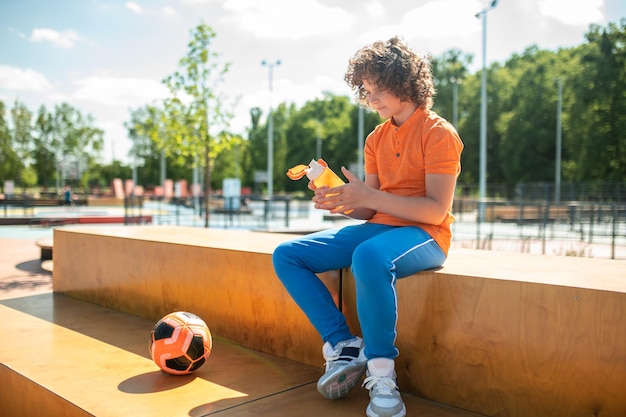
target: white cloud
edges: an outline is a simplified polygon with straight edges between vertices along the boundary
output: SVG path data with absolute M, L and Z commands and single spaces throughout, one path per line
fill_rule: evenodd
M 604 21 L 605 17 L 603 12 L 604 6 L 603 0 L 539 0 L 539 9 L 542 15 L 554 18 L 568 25 L 581 26 L 585 26 L 591 23 L 598 23 Z
M 130 1 L 126 2 L 124 6 L 129 10 L 139 15 L 155 15 L 160 16 L 166 18 L 179 15 L 178 11 L 174 8 L 170 6 L 156 7 L 144 7 L 134 2 Z
M 31 42 L 49 42 L 59 47 L 66 48 L 72 48 L 77 41 L 81 40 L 81 38 L 76 31 L 72 30 L 61 31 L 61 32 L 52 29 L 44 28 L 34 28 L 29 39 Z
M 168 96 L 168 90 L 164 85 L 157 81 L 151 79 L 131 78 L 118 78 L 105 75 L 94 75 L 76 81 L 77 89 L 73 94 L 74 99 L 88 101 L 103 104 L 109 106 L 123 107 L 125 108 L 144 105 L 154 100 L 164 98 Z
M 233 14 L 223 19 L 235 24 L 239 29 L 250 33 L 259 38 L 278 39 L 282 38 L 296 40 L 306 38 L 311 36 L 332 33 L 345 30 L 352 24 L 354 17 L 339 7 L 328 7 L 315 0 L 290 1 L 274 0 L 259 1 L 255 0 L 227 0 L 222 7 Z
M 397 24 L 382 26 L 371 31 L 362 33 L 358 38 L 365 44 L 376 40 L 387 39 L 397 34 L 407 39 L 427 39 L 438 42 L 443 40 L 470 36 L 480 31 L 480 23 L 475 17 L 476 12 L 482 8 L 482 3 L 477 0 L 460 1 L 456 0 L 434 0 L 426 3 L 422 6 L 413 9 L 406 12 Z
M 369 2 L 365 4 L 364 8 L 367 13 L 368 16 L 374 18 L 380 18 L 380 17 L 385 15 L 385 7 L 378 1 L 374 0 Z
M 176 10 L 173 8 L 169 6 L 168 6 L 161 8 L 161 15 L 165 17 L 172 16 L 174 16 L 178 14 Z
M 184 4 L 192 5 L 192 6 L 200 4 L 200 5 L 211 2 L 211 0 L 179 0 Z
M 474 0 L 467 1 L 449 0 L 439 0 L 430 2 L 421 7 L 412 10 L 405 14 L 402 20 L 402 25 L 404 29 L 414 36 L 424 38 L 434 37 L 445 38 L 453 38 L 480 31 L 480 25 L 475 17 L 476 12 L 482 8 L 480 1 Z
M 127 2 L 126 4 L 125 2 L 125 7 L 130 10 L 138 14 L 140 14 L 143 12 L 143 8 L 142 10 L 141 6 L 134 2 Z
M 29 68 L 25 69 L 2 65 L 0 65 L 0 89 L 19 91 L 44 92 L 52 90 L 53 88 L 52 84 L 47 80 L 45 76 L 40 73 Z
M 271 100 L 274 109 L 281 104 L 295 104 L 298 108 L 303 106 L 308 101 L 322 98 L 325 91 L 334 91 L 348 95 L 352 94 L 341 77 L 314 76 L 309 83 L 298 83 L 286 77 L 276 77 Z M 237 108 L 246 109 L 242 111 L 238 111 L 234 114 L 234 118 L 230 122 L 230 130 L 235 133 L 243 134 L 250 126 L 250 116 L 249 112 L 251 108 L 257 107 L 261 109 L 265 118 L 268 112 L 270 101 L 269 88 L 260 88 L 248 92 L 238 97 Z

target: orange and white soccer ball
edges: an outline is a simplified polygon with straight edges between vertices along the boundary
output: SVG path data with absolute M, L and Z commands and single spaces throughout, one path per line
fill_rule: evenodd
M 212 348 L 212 338 L 209 328 L 201 318 L 192 313 L 181 311 L 168 314 L 156 323 L 151 333 L 149 349 L 152 358 L 159 368 L 168 374 L 183 375 L 191 373 L 201 367 L 209 356 Z

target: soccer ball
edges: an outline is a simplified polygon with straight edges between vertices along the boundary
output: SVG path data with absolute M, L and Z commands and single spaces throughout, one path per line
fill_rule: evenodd
M 162 371 L 175 375 L 183 375 L 191 373 L 201 367 L 211 353 L 212 341 L 210 330 L 204 321 L 196 315 L 188 312 L 181 311 L 168 314 L 156 323 L 151 333 L 149 348 L 152 359 Z

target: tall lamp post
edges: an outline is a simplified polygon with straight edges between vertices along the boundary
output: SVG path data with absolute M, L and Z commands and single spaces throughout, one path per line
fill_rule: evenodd
M 271 210 L 271 203 L 273 196 L 273 124 L 272 95 L 273 73 L 273 68 L 281 64 L 281 60 L 277 60 L 274 62 L 268 62 L 263 59 L 262 65 L 268 67 L 269 95 L 269 100 L 270 104 L 268 118 L 268 149 L 267 172 L 267 181 L 269 205 L 269 210 Z
M 358 169 L 357 174 L 360 180 L 365 181 L 364 164 L 364 157 L 363 153 L 364 141 L 364 108 L 359 104 L 358 113 L 358 139 Z
M 557 109 L 556 139 L 556 150 L 555 173 L 555 203 L 560 203 L 561 175 L 561 165 L 562 143 L 561 116 L 562 118 L 562 78 L 556 79 L 558 92 Z
M 481 91 L 480 145 L 479 178 L 479 220 L 483 221 L 485 212 L 486 182 L 487 136 L 487 92 L 486 50 L 486 37 L 487 13 L 496 7 L 498 0 L 493 0 L 489 6 L 475 14 L 475 18 L 482 18 L 482 68 Z
M 460 78 L 454 77 L 450 77 L 450 81 L 453 85 L 453 99 L 452 118 L 454 127 L 458 129 L 458 94 L 459 86 L 462 82 Z

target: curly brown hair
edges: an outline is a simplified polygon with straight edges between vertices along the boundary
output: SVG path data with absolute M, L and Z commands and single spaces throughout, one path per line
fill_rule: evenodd
M 369 104 L 363 86 L 364 80 L 380 89 L 393 94 L 401 100 L 413 102 L 428 109 L 432 108 L 435 89 L 431 66 L 430 58 L 417 55 L 402 38 L 396 36 L 386 41 L 377 41 L 359 50 L 349 61 L 349 65 L 344 78 L 355 94 L 357 101 L 366 108 Z

